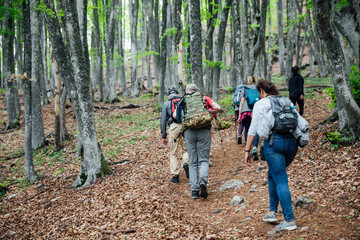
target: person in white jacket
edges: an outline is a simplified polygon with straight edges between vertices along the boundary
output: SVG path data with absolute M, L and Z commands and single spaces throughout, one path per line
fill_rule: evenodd
M 297 129 L 291 133 L 273 133 L 272 129 L 275 124 L 275 119 L 273 115 L 270 97 L 279 95 L 276 87 L 271 81 L 265 80 L 259 80 L 256 86 L 259 92 L 261 100 L 255 103 L 253 110 L 253 115 L 251 125 L 248 132 L 248 140 L 244 150 L 245 152 L 245 163 L 250 166 L 252 161 L 249 153 L 256 134 L 264 138 L 264 154 L 269 168 L 268 173 L 269 206 L 268 213 L 264 216 L 263 221 L 268 222 L 277 222 L 276 213 L 280 202 L 285 220 L 279 224 L 276 228 L 280 230 L 293 230 L 297 228 L 295 224 L 290 191 L 288 184 L 288 179 L 286 169 L 293 161 L 298 150 L 298 146 L 297 139 L 303 143 L 309 140 L 307 135 L 308 125 L 306 121 L 297 112 L 298 120 Z

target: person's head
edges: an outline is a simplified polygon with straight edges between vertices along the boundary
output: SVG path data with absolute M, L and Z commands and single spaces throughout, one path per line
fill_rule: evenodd
M 292 72 L 293 74 L 298 73 L 299 73 L 300 68 L 298 66 L 294 66 L 293 68 L 292 66 Z
M 259 79 L 257 84 L 256 87 L 259 92 L 260 96 L 261 97 L 265 97 L 267 95 L 277 95 L 279 94 L 278 90 L 274 84 L 270 81 L 269 80 Z M 263 95 L 262 93 L 263 90 Z M 261 96 L 262 95 L 264 96 Z
M 254 77 L 252 76 L 248 76 L 246 79 L 246 84 L 249 85 L 255 85 L 256 83 L 256 81 Z
M 180 93 L 175 89 L 170 89 L 168 92 L 168 98 L 170 98 L 174 96 L 176 96 Z
M 198 91 L 198 87 L 194 84 L 188 84 L 186 87 L 186 93 L 189 94 L 194 93 L 192 92 L 197 92 Z

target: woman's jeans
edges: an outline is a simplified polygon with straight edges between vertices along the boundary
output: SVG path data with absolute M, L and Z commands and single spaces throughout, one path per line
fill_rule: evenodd
M 267 140 L 264 141 L 264 152 L 267 163 L 269 168 L 268 173 L 268 185 L 270 202 L 269 207 L 269 211 L 273 211 L 277 212 L 279 200 L 283 211 L 285 221 L 293 221 L 294 219 L 291 196 L 288 184 L 288 178 L 286 170 L 286 167 L 290 165 L 294 158 L 297 152 L 298 148 L 295 138 L 290 134 L 273 134 L 273 142 L 271 147 L 270 142 L 271 137 Z

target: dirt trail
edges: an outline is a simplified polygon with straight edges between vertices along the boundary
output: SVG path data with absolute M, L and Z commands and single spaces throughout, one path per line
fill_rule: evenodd
M 13 187 L 3 200 L 0 215 L 0 239 L 264 239 L 268 237 L 267 232 L 275 226 L 260 221 L 267 210 L 268 202 L 267 185 L 264 185 L 267 173 L 265 161 L 255 161 L 252 167 L 245 166 L 243 158 L 243 145 L 236 145 L 234 127 L 220 131 L 227 154 L 222 151 L 218 132 L 213 132 L 211 161 L 215 164 L 210 170 L 208 187 L 209 195 L 206 200 L 193 200 L 189 195 L 189 184 L 182 170 L 179 184 L 170 183 L 169 165 L 166 148 L 161 147 L 159 129 L 146 130 L 141 134 L 147 138 L 130 148 L 124 148 L 122 152 L 111 157 L 111 163 L 127 158 L 131 161 L 118 165 L 111 165 L 114 170 L 112 175 L 97 180 L 96 184 L 84 190 L 70 189 L 80 166 L 73 159 L 76 141 L 72 140 L 67 146 L 63 154 L 68 155 L 63 162 L 42 170 L 43 178 L 38 183 L 23 190 Z M 359 165 L 360 160 L 359 143 L 355 145 L 336 149 L 330 147 L 329 143 L 322 144 L 324 137 L 324 130 L 311 129 L 311 143 L 305 149 L 300 149 L 288 172 L 293 201 L 300 196 L 307 194 L 312 198 L 312 203 L 306 208 L 294 209 L 298 230 L 278 233 L 275 239 L 358 239 L 359 235 Z M 330 112 L 326 106 L 327 101 L 324 96 L 317 99 L 306 99 L 305 108 L 305 117 L 313 127 L 325 118 Z M 154 111 L 151 107 L 134 110 L 96 110 L 97 118 L 135 114 L 139 111 L 148 111 L 150 115 Z M 246 184 L 237 191 L 219 191 L 219 187 L 229 179 L 238 179 Z M 236 211 L 237 207 L 228 204 L 235 195 L 243 196 L 246 200 L 245 207 Z M 7 162 L 0 162 L 8 175 L 11 170 L 10 163 L 14 159 Z M 45 118 L 51 119 L 53 114 L 50 106 L 44 110 Z M 123 139 L 129 141 L 130 135 L 112 139 L 113 142 L 119 142 Z M 112 123 L 112 131 L 118 131 L 123 127 Z M 54 174 L 54 171 L 66 167 L 64 174 Z M 74 121 L 69 118 L 70 131 L 74 129 Z M 52 132 L 50 120 L 46 128 L 46 133 Z M 21 137 L 22 130 L 13 134 Z M 326 130 L 335 129 L 331 124 Z M 10 194 L 18 195 L 9 199 Z M 5 140 L 11 136 L 6 134 Z

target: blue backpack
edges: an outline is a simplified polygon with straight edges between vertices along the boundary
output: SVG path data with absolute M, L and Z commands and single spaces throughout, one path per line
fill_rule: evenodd
M 246 88 L 246 100 L 248 105 L 250 109 L 253 109 L 255 103 L 260 100 L 260 98 L 259 93 L 257 89 L 254 89 Z
M 235 92 L 232 99 L 233 100 L 233 104 L 236 105 L 240 105 L 241 99 L 241 94 L 245 86 L 243 85 L 237 85 L 236 90 L 235 88 Z

